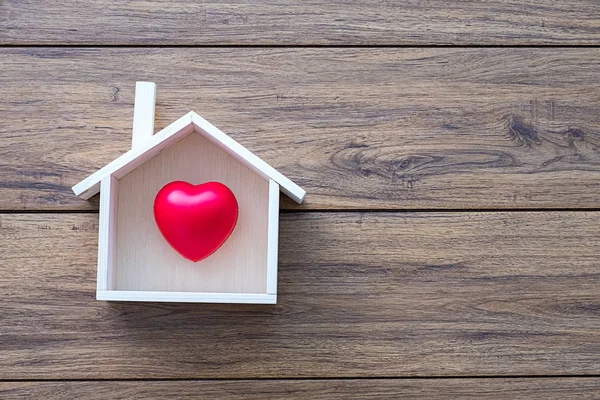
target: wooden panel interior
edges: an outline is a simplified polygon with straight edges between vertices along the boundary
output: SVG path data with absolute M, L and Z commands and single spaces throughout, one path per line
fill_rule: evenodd
M 184 291 L 226 293 L 266 293 L 268 202 L 268 181 L 259 176 L 198 133 L 194 132 L 133 171 L 119 181 L 119 195 L 117 205 L 117 222 L 116 255 L 114 270 L 114 290 Z M 235 194 L 240 208 L 238 221 L 234 232 L 221 248 L 207 259 L 194 263 L 185 259 L 169 246 L 160 233 L 154 221 L 153 206 L 155 196 L 164 185 L 175 180 L 181 180 L 196 184 L 211 181 L 218 181 L 227 185 Z

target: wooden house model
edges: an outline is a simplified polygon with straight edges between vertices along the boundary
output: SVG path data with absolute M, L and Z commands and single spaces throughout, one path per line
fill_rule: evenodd
M 139 81 L 136 85 L 132 149 L 72 187 L 76 195 L 87 199 L 100 192 L 97 294 L 97 300 L 235 303 L 277 303 L 279 192 L 283 192 L 298 203 L 303 201 L 306 192 L 300 187 L 193 111 L 188 113 L 154 135 L 154 112 L 156 96 L 156 84 Z M 197 263 L 186 260 L 171 248 L 161 235 L 155 223 L 152 209 L 155 196 L 164 185 L 176 179 L 195 184 L 211 181 L 223 182 L 234 192 L 239 205 L 239 215 L 236 227 L 227 241 L 211 256 Z

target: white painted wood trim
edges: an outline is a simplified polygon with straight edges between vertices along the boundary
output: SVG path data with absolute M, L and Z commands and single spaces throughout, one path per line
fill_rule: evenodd
M 228 293 L 207 293 L 185 292 L 166 292 L 144 291 L 128 291 L 107 290 L 103 291 L 97 291 L 96 300 L 115 301 L 137 301 L 160 302 L 186 302 L 209 303 L 235 303 L 258 304 L 276 304 L 277 296 L 268 294 L 250 294 Z
M 119 191 L 119 181 L 114 176 L 110 176 L 110 185 L 109 194 L 110 198 L 109 213 L 109 225 L 108 248 L 107 259 L 108 263 L 107 274 L 107 289 L 111 291 L 114 287 L 114 268 L 116 260 L 117 219 Z
M 77 184 L 72 189 L 75 194 L 84 199 L 88 199 L 99 192 L 100 188 L 100 181 L 106 176 L 114 174 L 118 179 L 139 165 L 153 157 L 166 147 L 174 143 L 193 131 L 194 127 L 191 121 L 191 113 L 188 113 L 153 136 L 138 147 L 130 150 Z
M 280 185 L 283 192 L 298 203 L 301 204 L 306 193 L 303 189 L 255 155 L 247 149 L 206 120 L 194 112 L 191 112 L 192 117 L 192 121 L 196 128 L 202 131 L 208 139 L 212 141 L 243 163 L 268 179 L 272 179 Z
M 101 191 L 99 213 L 98 261 L 97 280 L 97 291 L 111 290 L 113 283 L 113 268 L 115 255 L 114 251 L 115 247 L 116 229 L 116 208 L 118 192 L 118 182 L 113 176 L 106 176 L 101 183 Z
M 140 165 L 156 155 L 165 148 L 176 142 L 195 130 L 219 146 L 247 166 L 267 179 L 272 179 L 280 185 L 281 191 L 300 204 L 305 197 L 306 191 L 300 187 L 224 133 L 194 112 L 190 112 L 153 136 L 138 147 L 132 149 L 72 187 L 74 194 L 84 199 L 88 199 L 99 192 L 101 179 L 109 175 L 114 175 L 118 180 Z
M 280 186 L 273 180 L 269 180 L 269 194 L 268 217 L 267 248 L 267 294 L 277 294 L 278 253 L 279 221 L 279 206 Z
M 154 132 L 155 109 L 156 99 L 156 84 L 153 82 L 136 82 L 135 93 L 133 129 L 132 142 L 132 148 L 139 147 L 153 136 Z

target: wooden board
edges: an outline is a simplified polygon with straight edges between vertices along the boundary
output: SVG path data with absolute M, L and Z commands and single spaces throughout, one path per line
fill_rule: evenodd
M 387 379 L 301 380 L 217 381 L 180 381 L 58 382 L 0 382 L 0 396 L 10 398 L 61 399 L 67 397 L 71 398 L 100 399 L 162 399 L 166 398 L 191 399 L 245 399 L 252 400 L 275 399 L 336 400 L 357 399 L 366 400 L 400 398 L 415 398 L 427 400 L 452 399 L 532 399 L 555 400 L 575 399 L 579 400 L 596 399 L 600 389 L 600 378 L 569 378 L 523 379 L 508 378 L 504 379 L 411 379 L 393 380 Z
M 525 375 L 575 375 L 600 373 L 600 264 L 600 212 L 387 213 L 317 213 L 284 213 L 280 225 L 280 258 L 278 305 L 228 305 L 108 303 L 95 301 L 97 214 L 0 214 L 0 299 L 3 305 L 0 317 L 0 379 L 247 378 L 290 377 L 359 377 Z
M 52 2 L 37 0 L 3 0 L 0 6 L 0 44 L 50 44 L 155 45 L 305 45 L 309 44 L 330 45 L 422 45 L 457 44 L 461 45 L 520 44 L 597 45 L 600 38 L 600 6 L 596 0 L 524 0 L 451 1 L 439 0 L 417 1 L 371 1 L 367 0 L 341 1 L 316 1 L 268 0 L 259 2 L 170 0 L 166 2 L 103 0 L 93 0 L 82 2 Z
M 600 391 L 600 3 L 596 0 L 429 0 L 275 1 L 99 0 L 79 1 L 1 0 L 0 9 L 0 398 L 60 398 L 345 399 L 441 398 L 524 399 L 596 399 Z M 95 302 L 98 231 L 98 195 L 87 201 L 76 198 L 69 188 L 131 147 L 134 84 L 137 80 L 158 82 L 155 128 L 159 131 L 193 109 L 309 192 L 301 207 L 270 188 L 269 199 L 285 208 L 280 223 L 269 214 L 270 238 L 280 232 L 279 246 L 268 248 L 268 262 L 279 248 L 279 273 L 267 273 L 267 291 L 279 281 L 278 305 L 127 303 Z M 253 284 L 242 274 L 235 277 L 233 284 Z M 207 150 L 188 147 L 183 151 L 200 154 Z M 192 284 L 177 274 L 178 285 Z M 179 292 L 179 299 L 189 299 L 190 292 Z
M 549 208 L 600 208 L 600 69 L 600 53 L 597 49 L 487 48 L 460 49 L 322 48 L 209 48 L 117 49 L 95 48 L 0 48 L 0 208 L 6 210 L 97 210 L 97 200 L 90 202 L 75 198 L 70 187 L 130 148 L 135 80 L 145 79 L 158 82 L 156 130 L 164 127 L 193 109 L 308 191 L 305 203 L 299 207 L 284 197 L 282 207 L 310 209 Z
M 126 290 L 229 293 L 267 293 L 267 249 L 269 190 L 270 183 L 199 134 L 193 132 L 132 172 L 119 181 L 117 209 L 116 257 L 114 271 L 114 290 Z M 223 182 L 232 190 L 239 204 L 239 218 L 233 233 L 219 250 L 199 264 L 186 260 L 170 247 L 156 226 L 153 213 L 154 200 L 159 190 L 168 183 L 179 179 L 195 184 L 213 181 Z

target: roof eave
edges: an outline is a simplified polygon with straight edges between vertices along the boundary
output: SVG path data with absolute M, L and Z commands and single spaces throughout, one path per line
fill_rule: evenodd
M 166 147 L 177 141 L 179 137 L 189 134 L 191 130 L 201 131 L 204 136 L 260 175 L 277 183 L 282 191 L 299 204 L 303 201 L 306 191 L 237 142 L 196 113 L 192 111 L 182 117 L 154 135 L 145 143 L 125 153 L 102 168 L 72 187 L 73 192 L 78 196 L 84 199 L 89 199 L 100 191 L 100 182 L 106 176 L 114 174 L 120 178 L 138 166 L 134 161 L 141 158 L 141 163 L 153 157 Z
M 191 112 L 191 118 L 196 130 L 201 130 L 206 138 L 210 140 L 229 153 L 252 170 L 266 178 L 275 181 L 283 192 L 300 205 L 305 197 L 306 191 L 278 171 L 260 158 L 209 122 L 195 112 Z

